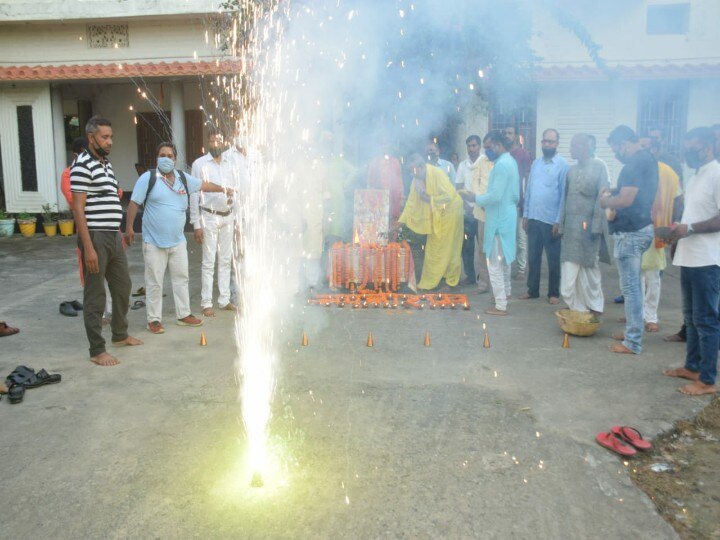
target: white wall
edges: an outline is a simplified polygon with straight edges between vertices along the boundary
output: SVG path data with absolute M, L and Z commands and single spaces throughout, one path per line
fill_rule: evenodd
M 209 13 L 217 10 L 220 0 L 0 0 L 0 21 L 24 21 L 97 18 L 99 14 L 106 18 L 142 16 L 151 13 L 162 15 L 197 13 Z
M 474 134 L 482 138 L 487 134 L 489 122 L 488 117 L 489 110 L 488 105 L 480 96 L 474 96 L 472 100 L 463 108 L 462 115 L 462 123 L 459 125 L 455 134 L 455 141 L 451 144 L 454 150 L 458 155 L 461 162 L 467 157 L 467 153 L 465 141 L 467 137 Z
M 561 3 L 563 9 L 571 16 L 581 22 L 595 42 L 603 47 L 599 54 L 611 64 L 619 64 L 720 63 L 720 33 L 716 29 L 720 18 L 720 0 L 691 0 L 689 31 L 687 35 L 647 35 L 646 30 L 647 5 L 674 3 L 667 0 L 606 0 L 602 1 L 574 0 Z M 549 11 L 546 2 L 529 2 L 533 9 L 533 36 L 531 44 L 536 53 L 544 59 L 540 64 L 580 64 L 593 65 L 586 50 L 577 38 L 559 24 L 556 17 Z
M 620 171 L 621 166 L 606 142 L 607 137 L 612 129 L 622 123 L 634 128 L 637 121 L 637 103 L 638 83 L 631 81 L 622 82 L 563 82 L 543 83 L 538 86 L 537 103 L 537 155 L 541 155 L 540 143 L 543 131 L 548 128 L 556 128 L 560 134 L 559 153 L 571 162 L 569 150 L 570 139 L 576 133 L 584 132 L 595 136 L 597 141 L 597 156 L 605 161 L 608 166 L 612 184 Z
M 205 42 L 206 22 L 203 18 L 194 17 L 150 18 L 128 21 L 129 48 L 88 48 L 85 22 L 67 22 L 41 23 L 29 25 L 0 24 L 0 66 L 23 65 L 65 65 L 95 63 L 124 63 L 162 61 L 168 62 L 193 59 L 196 53 L 199 59 L 215 59 L 217 54 L 213 45 L 214 37 L 208 33 L 208 43 Z
M 691 81 L 689 89 L 689 102 L 687 127 L 690 129 L 700 126 L 708 126 L 720 123 L 720 79 L 700 79 Z

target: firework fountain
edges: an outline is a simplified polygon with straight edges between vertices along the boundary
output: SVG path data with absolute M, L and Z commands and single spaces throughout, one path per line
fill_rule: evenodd
M 234 134 L 247 159 L 248 180 L 236 198 L 237 231 L 235 249 L 241 305 L 236 324 L 241 407 L 248 445 L 248 466 L 254 487 L 262 484 L 268 464 L 268 433 L 283 317 L 310 273 L 319 274 L 324 193 L 323 160 L 354 145 L 354 159 L 365 160 L 382 146 L 381 141 L 418 147 L 432 133 L 436 133 L 483 90 L 485 74 L 500 64 L 496 54 L 490 61 L 473 48 L 477 35 L 457 25 L 457 21 L 494 23 L 496 34 L 502 36 L 502 9 L 485 2 L 482 8 L 467 0 L 441 5 L 433 1 L 372 3 L 350 0 L 295 2 L 275 0 L 229 0 L 225 26 L 216 35 L 216 45 L 242 67 L 233 77 L 218 77 L 212 82 L 216 118 L 206 110 L 210 120 Z M 321 132 L 338 132 L 331 149 L 319 143 Z

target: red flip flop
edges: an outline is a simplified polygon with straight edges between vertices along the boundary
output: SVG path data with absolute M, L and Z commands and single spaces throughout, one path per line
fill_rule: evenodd
M 613 426 L 610 431 L 624 441 L 630 444 L 639 450 L 643 450 L 643 451 L 652 449 L 652 444 L 643 438 L 641 433 L 635 428 L 627 426 Z
M 607 433 L 598 433 L 595 440 L 602 446 L 618 454 L 627 457 L 633 457 L 637 452 L 633 447 L 625 445 L 613 432 L 609 432 Z

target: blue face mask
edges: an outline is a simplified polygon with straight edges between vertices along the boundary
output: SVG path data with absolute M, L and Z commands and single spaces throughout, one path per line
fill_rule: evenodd
M 494 162 L 497 158 L 498 156 L 494 149 L 490 148 L 491 149 L 485 149 L 485 154 L 486 156 L 489 160 Z
M 174 168 L 174 162 L 171 158 L 165 157 L 158 158 L 157 167 L 160 172 L 164 174 L 171 172 Z

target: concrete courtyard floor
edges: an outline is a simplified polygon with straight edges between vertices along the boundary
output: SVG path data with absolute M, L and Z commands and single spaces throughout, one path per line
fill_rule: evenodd
M 614 355 L 606 349 L 623 308 L 611 302 L 618 290 L 615 268 L 604 267 L 605 323 L 594 338 L 572 338 L 566 350 L 553 311 L 543 299 L 527 302 L 512 301 L 506 319 L 483 316 L 489 296 L 471 297 L 472 311 L 360 310 L 296 306 L 278 321 L 279 354 L 271 440 L 281 462 L 280 472 L 261 489 L 252 489 L 243 466 L 244 447 L 234 363 L 236 355 L 232 314 L 222 313 L 205 323 L 208 347 L 199 347 L 200 329 L 175 326 L 172 296 L 167 278 L 164 309 L 165 335 L 153 336 L 144 330 L 145 310 L 130 311 L 130 333 L 146 341 L 143 347 L 114 350 L 122 364 L 108 369 L 89 363 L 82 319 L 59 316 L 59 302 L 81 298 L 73 239 L 39 237 L 0 239 L 2 304 L 0 319 L 21 328 L 21 334 L 0 340 L 0 372 L 5 376 L 18 364 L 63 374 L 62 384 L 28 390 L 21 405 L 0 401 L 2 476 L 0 527 L 5 538 L 268 538 L 676 538 L 674 530 L 657 514 L 651 501 L 632 484 L 624 461 L 594 443 L 594 435 L 615 425 L 634 425 L 649 438 L 671 428 L 674 421 L 694 415 L 711 400 L 678 394 L 679 381 L 661 376 L 662 369 L 682 363 L 684 346 L 661 341 L 681 324 L 678 270 L 670 266 L 664 276 L 660 334 L 647 335 L 641 356 Z M 191 304 L 199 312 L 199 251 L 191 240 Z M 142 253 L 138 244 L 128 252 L 134 290 L 143 283 Z M 482 349 L 482 322 L 487 324 L 492 348 Z M 299 347 L 302 330 L 308 331 L 309 347 Z M 432 347 L 423 347 L 424 331 L 430 331 Z M 375 347 L 366 347 L 367 332 L 373 331 Z M 524 289 L 514 282 L 515 296 Z

